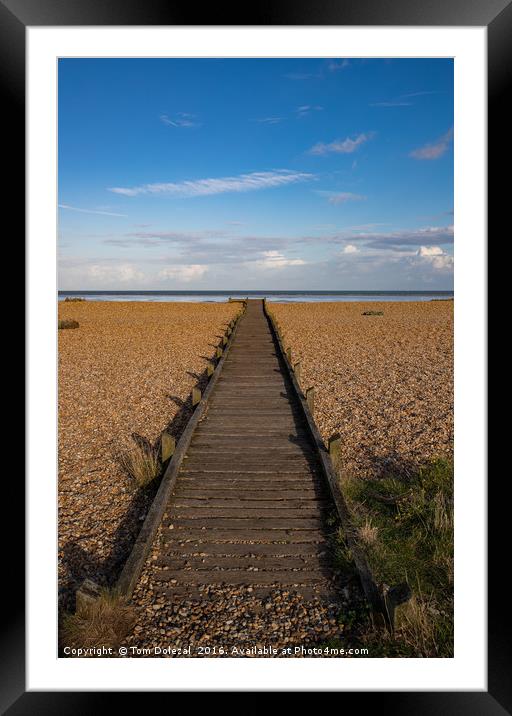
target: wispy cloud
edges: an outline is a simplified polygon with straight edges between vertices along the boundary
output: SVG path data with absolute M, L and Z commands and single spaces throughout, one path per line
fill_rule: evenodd
M 73 211 L 83 213 L 92 214 L 96 214 L 108 216 L 119 217 L 125 217 L 128 215 L 124 214 L 101 210 L 89 209 L 80 208 L 65 204 L 58 204 L 59 208 Z
M 369 140 L 374 136 L 374 132 L 370 132 L 366 133 L 362 133 L 354 137 L 355 138 L 348 137 L 343 140 L 339 139 L 329 143 L 318 143 L 309 150 L 309 153 L 315 155 L 323 155 L 331 153 L 352 153 L 358 149 L 363 144 Z
M 409 156 L 418 160 L 432 160 L 437 159 L 444 155 L 448 148 L 453 137 L 453 129 L 450 129 L 436 141 L 423 146 L 410 152 Z
M 113 187 L 108 189 L 114 193 L 132 197 L 142 194 L 166 194 L 184 197 L 194 197 L 237 192 L 246 192 L 284 186 L 313 179 L 314 175 L 308 173 L 285 170 L 278 170 L 265 172 L 256 172 L 229 177 L 217 178 L 210 178 L 197 180 L 178 182 L 146 184 L 134 187 Z
M 341 60 L 333 60 L 329 61 L 328 65 L 328 69 L 333 72 L 345 69 L 351 65 L 348 59 L 343 59 Z
M 268 117 L 258 118 L 252 121 L 254 121 L 259 123 L 268 124 L 277 124 L 283 121 L 283 117 L 272 116 Z
M 368 106 L 375 107 L 397 107 L 412 106 L 413 104 L 412 102 L 408 102 L 403 100 L 391 100 L 385 101 L 380 102 L 372 103 Z
M 332 204 L 337 205 L 352 201 L 357 201 L 366 200 L 366 196 L 350 192 L 340 192 L 331 194 L 328 198 L 328 202 Z
M 398 107 L 413 106 L 414 103 L 409 100 L 411 99 L 428 95 L 437 94 L 437 91 L 419 91 L 415 92 L 407 93 L 398 96 L 398 97 L 388 100 L 371 103 L 369 106 L 374 107 Z
M 381 232 L 363 233 L 355 234 L 350 237 L 351 241 L 363 242 L 369 248 L 399 251 L 407 248 L 434 245 L 452 244 L 454 239 L 454 231 L 453 226 L 435 227 L 436 226 L 417 229 L 394 231 L 396 232 Z
M 296 108 L 295 112 L 298 117 L 303 117 L 317 111 L 322 111 L 324 107 L 317 105 L 303 105 Z
M 191 128 L 201 126 L 196 120 L 196 115 L 191 114 L 187 113 L 180 112 L 170 117 L 169 115 L 165 114 L 160 115 L 160 121 L 165 125 L 174 127 L 179 128 Z
M 317 79 L 323 76 L 319 73 L 312 73 L 310 72 L 306 73 L 302 73 L 294 72 L 292 73 L 288 73 L 284 75 L 285 78 L 293 80 L 302 80 Z

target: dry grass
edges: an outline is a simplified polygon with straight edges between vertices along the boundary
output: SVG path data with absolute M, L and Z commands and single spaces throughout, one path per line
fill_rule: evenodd
M 344 482 L 344 490 L 377 581 L 393 585 L 403 582 L 409 583 L 414 595 L 410 601 L 397 609 L 395 639 L 392 648 L 398 651 L 396 655 L 426 658 L 439 657 L 451 657 L 453 653 L 453 533 L 454 517 L 453 492 L 453 462 L 444 460 L 435 460 L 425 465 L 407 480 L 398 480 L 394 477 L 372 481 L 353 478 Z M 377 499 L 379 494 L 402 496 L 393 504 L 387 504 Z
M 142 445 L 138 445 L 131 450 L 121 454 L 119 457 L 120 465 L 127 475 L 135 482 L 138 487 L 143 488 L 150 484 L 160 473 L 161 469 L 161 464 L 156 450 Z
M 58 324 L 58 329 L 74 329 L 79 327 L 79 323 L 75 320 L 73 319 L 59 319 Z
M 360 538 L 365 545 L 373 545 L 377 542 L 379 529 L 373 525 L 370 518 L 366 518 L 363 525 L 359 529 L 359 534 Z
M 66 614 L 61 625 L 60 642 L 62 647 L 79 648 L 91 648 L 106 647 L 117 648 L 132 629 L 135 619 L 135 614 L 133 608 L 129 606 L 124 598 L 114 591 L 103 590 L 98 599 L 85 605 L 74 614 Z

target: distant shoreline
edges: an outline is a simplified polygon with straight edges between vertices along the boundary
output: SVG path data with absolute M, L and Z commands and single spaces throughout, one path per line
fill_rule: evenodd
M 412 301 L 451 300 L 454 296 L 454 291 L 279 291 L 170 291 L 115 291 L 97 290 L 67 291 L 61 290 L 57 293 L 59 300 L 74 296 L 99 301 L 147 301 L 158 302 L 175 301 L 198 302 L 225 302 L 230 297 L 266 298 L 270 301 L 288 302 L 365 301 Z

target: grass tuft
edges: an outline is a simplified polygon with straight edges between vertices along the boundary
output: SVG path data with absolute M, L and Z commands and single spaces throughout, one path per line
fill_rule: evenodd
M 82 302 L 86 301 L 86 299 L 81 297 L 65 297 L 64 301 L 67 302 Z
M 79 327 L 79 323 L 75 320 L 71 319 L 59 319 L 58 324 L 58 329 L 74 329 Z
M 417 657 L 453 657 L 453 538 L 454 516 L 453 493 L 453 461 L 438 458 L 426 464 L 408 477 L 400 478 L 393 476 L 375 480 L 349 479 L 344 482 L 344 490 L 376 580 L 391 585 L 407 581 L 415 596 L 396 610 L 396 632 L 392 646 L 387 647 L 387 654 Z
M 369 310 L 371 311 L 366 311 L 361 314 L 364 316 L 380 316 L 384 315 L 384 312 L 383 311 L 379 311 Z
M 161 469 L 161 464 L 156 450 L 144 445 L 137 444 L 135 448 L 120 455 L 119 459 L 121 466 L 131 479 L 135 481 L 136 485 L 141 488 L 148 486 L 160 473 Z
M 95 648 L 103 646 L 116 649 L 129 633 L 135 621 L 135 614 L 133 608 L 128 605 L 125 599 L 114 590 L 104 589 L 95 601 L 85 604 L 74 614 L 66 614 L 63 619 L 60 632 L 61 647 L 80 648 Z

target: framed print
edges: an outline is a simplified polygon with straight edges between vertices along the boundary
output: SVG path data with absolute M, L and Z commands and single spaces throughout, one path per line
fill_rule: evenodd
M 448 1 L 442 9 L 398 1 L 385 8 L 369 0 L 354 6 L 255 8 L 250 19 L 206 10 L 199 25 L 186 8 L 158 3 L 59 3 L 3 0 L 0 5 L 5 137 L 19 149 L 9 169 L 8 203 L 26 215 L 28 350 L 27 482 L 10 484 L 15 525 L 26 524 L 26 572 L 22 542 L 11 540 L 5 553 L 9 608 L 5 613 L 2 706 L 6 713 L 93 711 L 101 692 L 219 691 L 341 691 L 386 703 L 400 713 L 506 713 L 511 710 L 500 588 L 498 504 L 487 522 L 486 433 L 486 315 L 487 211 L 497 222 L 505 205 L 503 183 L 487 185 L 487 170 L 511 151 L 503 100 L 510 75 L 511 6 L 504 0 L 479 5 Z

